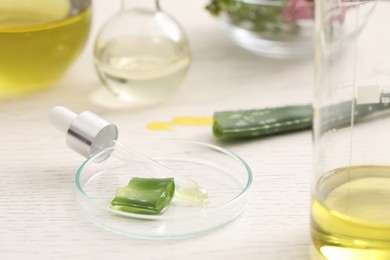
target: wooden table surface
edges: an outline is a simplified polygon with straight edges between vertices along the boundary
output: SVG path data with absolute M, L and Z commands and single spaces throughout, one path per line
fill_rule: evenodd
M 80 57 L 58 84 L 49 90 L 25 97 L 0 101 L 0 167 L 0 259 L 233 259 L 297 259 L 302 260 L 315 258 L 310 242 L 310 228 L 311 132 L 306 131 L 272 137 L 236 142 L 221 142 L 213 137 L 210 126 L 177 126 L 171 131 L 154 131 L 147 128 L 150 122 L 169 121 L 176 116 L 198 116 L 211 117 L 214 111 L 256 108 L 309 103 L 312 97 L 313 65 L 312 59 L 288 61 L 262 58 L 249 53 L 234 45 L 223 32 L 217 21 L 203 9 L 207 1 L 190 1 L 170 0 L 162 1 L 162 8 L 180 21 L 190 40 L 193 56 L 193 62 L 188 77 L 176 95 L 163 104 L 137 109 L 114 107 L 100 104 L 95 96 L 104 88 L 93 68 L 92 45 L 97 31 L 105 19 L 119 11 L 119 1 L 96 0 L 94 4 L 94 22 L 88 45 Z M 64 135 L 48 125 L 47 112 L 55 105 L 66 106 L 77 112 L 89 110 L 99 114 L 120 127 L 120 142 L 127 143 L 133 140 L 164 137 L 192 139 L 216 144 L 234 151 L 247 161 L 253 172 L 254 178 L 250 193 L 249 205 L 242 215 L 224 227 L 213 232 L 193 238 L 172 240 L 147 240 L 131 238 L 112 233 L 96 226 L 82 217 L 77 209 L 74 175 L 84 159 L 65 146 Z

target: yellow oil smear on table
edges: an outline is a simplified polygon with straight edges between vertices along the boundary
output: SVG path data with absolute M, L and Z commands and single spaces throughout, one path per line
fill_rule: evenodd
M 174 117 L 171 121 L 165 122 L 153 122 L 148 124 L 147 127 L 149 130 L 158 131 L 173 131 L 173 127 L 178 126 L 209 126 L 213 124 L 213 119 L 210 117 L 188 116 L 177 116 L 179 117 Z

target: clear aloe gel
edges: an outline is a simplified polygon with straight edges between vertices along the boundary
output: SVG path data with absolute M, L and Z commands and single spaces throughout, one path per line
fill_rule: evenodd
M 122 144 L 117 141 L 118 135 L 118 130 L 116 126 L 107 122 L 103 119 L 95 114 L 88 111 L 84 111 L 78 115 L 64 107 L 58 106 L 52 109 L 49 113 L 49 120 L 51 124 L 66 134 L 66 143 L 70 148 L 87 158 L 99 153 L 101 154 L 101 156 L 96 157 L 94 163 L 101 163 L 111 156 L 115 156 L 116 158 L 125 162 L 141 162 L 148 165 L 148 170 L 152 170 L 156 177 L 173 177 L 175 181 L 175 194 L 174 199 L 181 203 L 192 205 L 197 205 L 201 206 L 205 204 L 207 200 L 207 191 L 199 186 L 196 182 L 178 173 L 173 171 L 159 162 L 136 150 Z M 109 153 L 102 153 L 106 148 Z

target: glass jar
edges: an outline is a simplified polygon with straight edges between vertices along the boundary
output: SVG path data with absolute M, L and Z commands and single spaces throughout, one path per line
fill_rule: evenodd
M 390 38 L 387 32 L 387 25 L 390 21 L 390 3 L 385 1 L 362 0 L 358 1 L 332 0 L 316 0 L 316 77 L 314 99 L 314 173 L 312 189 L 311 228 L 314 245 L 326 259 L 390 259 L 390 136 L 386 128 L 390 125 Z

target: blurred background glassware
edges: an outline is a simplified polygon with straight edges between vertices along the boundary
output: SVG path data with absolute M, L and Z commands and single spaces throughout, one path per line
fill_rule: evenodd
M 188 71 L 191 61 L 191 53 L 187 38 L 182 28 L 176 20 L 161 10 L 159 1 L 122 0 L 122 7 L 121 11 L 108 20 L 101 29 L 96 39 L 94 48 L 95 66 L 100 78 L 106 87 L 120 99 L 136 106 L 154 104 L 165 100 L 173 95 L 182 83 Z
M 53 86 L 60 78 L 77 57 L 85 45 L 90 30 L 91 10 L 91 0 L 17 0 L 1 0 L 0 6 L 0 98 L 10 98 L 30 93 Z
M 284 59 L 291 59 L 309 57 L 313 54 L 314 48 L 314 0 L 214 0 L 206 7 L 211 14 L 217 15 L 223 28 L 229 37 L 239 46 L 257 55 L 266 57 Z

